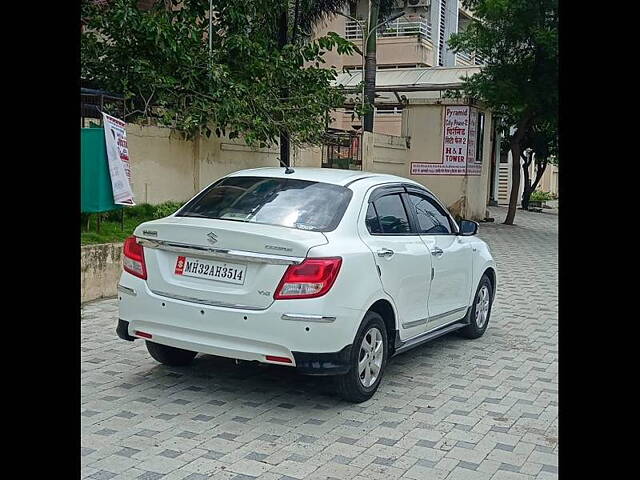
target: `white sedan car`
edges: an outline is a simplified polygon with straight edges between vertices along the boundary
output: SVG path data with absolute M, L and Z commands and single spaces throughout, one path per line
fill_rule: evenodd
M 172 216 L 140 224 L 124 246 L 124 269 L 119 284 L 119 307 L 118 336 L 126 340 L 145 339 L 149 354 L 160 363 L 176 366 L 190 363 L 198 352 L 237 359 L 296 367 L 303 374 L 336 375 L 337 391 L 348 401 L 363 402 L 378 389 L 388 358 L 454 330 L 466 338 L 479 338 L 487 328 L 497 284 L 496 267 L 487 245 L 475 235 L 479 224 L 462 219 L 459 226 L 429 189 L 403 177 L 358 171 L 298 167 L 294 169 L 264 168 L 239 171 L 222 178 L 205 188 Z

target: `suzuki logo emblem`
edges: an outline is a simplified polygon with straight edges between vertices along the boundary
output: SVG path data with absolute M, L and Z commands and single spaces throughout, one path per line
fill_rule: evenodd
M 207 238 L 208 240 L 211 244 L 215 244 L 218 241 L 217 238 L 216 234 L 213 232 L 211 232 L 207 234 Z

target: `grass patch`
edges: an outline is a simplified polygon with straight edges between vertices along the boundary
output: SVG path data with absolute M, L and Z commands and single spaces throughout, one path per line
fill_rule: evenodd
M 132 234 L 136 227 L 142 223 L 170 215 L 182 206 L 183 202 L 165 202 L 158 205 L 143 204 L 124 208 L 124 228 L 122 228 L 121 216 L 122 214 L 120 210 L 105 213 L 81 214 L 81 245 L 123 242 L 126 238 Z M 97 221 L 99 215 L 100 217 L 100 232 L 97 231 Z

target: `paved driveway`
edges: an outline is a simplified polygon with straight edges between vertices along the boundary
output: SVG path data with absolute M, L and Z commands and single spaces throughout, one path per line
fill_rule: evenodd
M 480 235 L 489 243 L 498 265 L 500 282 L 489 328 L 482 338 L 471 341 L 450 335 L 391 359 L 378 393 L 368 402 L 358 405 L 342 402 L 332 393 L 331 380 L 300 376 L 285 367 L 236 366 L 231 360 L 199 355 L 191 368 L 171 368 L 159 365 L 149 357 L 142 341 L 126 342 L 116 338 L 117 300 L 106 300 L 86 305 L 82 308 L 81 445 L 82 478 L 98 479 L 252 479 L 393 479 L 557 479 L 557 215 L 546 211 L 542 213 L 517 212 L 515 227 L 501 225 L 506 209 L 492 208 L 497 224 L 482 224 Z

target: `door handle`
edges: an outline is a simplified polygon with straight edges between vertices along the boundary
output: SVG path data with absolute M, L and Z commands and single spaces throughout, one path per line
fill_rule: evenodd
M 444 253 L 443 250 L 438 247 L 435 247 L 435 248 L 431 250 L 431 254 L 438 257 L 442 255 Z
M 394 251 L 386 248 L 382 248 L 376 252 L 379 257 L 390 257 L 394 255 Z

